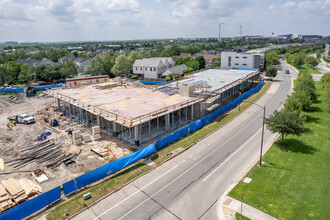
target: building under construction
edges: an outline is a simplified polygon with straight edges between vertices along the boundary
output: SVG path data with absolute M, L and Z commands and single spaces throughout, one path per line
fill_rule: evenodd
M 96 125 L 100 126 L 102 134 L 117 137 L 137 146 L 149 141 L 163 134 L 173 131 L 198 119 L 210 113 L 225 104 L 236 96 L 248 90 L 254 85 L 253 80 L 258 78 L 259 72 L 252 70 L 212 70 L 214 69 L 193 74 L 186 78 L 178 82 L 173 83 L 156 87 L 146 87 L 141 84 L 135 83 L 129 83 L 125 84 L 113 82 L 108 82 L 100 84 L 65 89 L 53 90 L 47 91 L 50 96 L 46 101 L 51 105 L 56 105 L 63 112 L 88 128 Z

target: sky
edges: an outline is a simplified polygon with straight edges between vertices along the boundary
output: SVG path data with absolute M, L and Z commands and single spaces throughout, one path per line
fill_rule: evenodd
M 239 35 L 241 24 L 243 35 L 260 35 L 269 36 L 273 34 L 319 34 L 323 35 L 330 34 L 330 0 L 208 0 L 0 0 L 0 42 L 9 41 L 28 42 L 79 41 L 102 41 L 144 39 L 175 38 L 215 37 L 219 36 L 219 25 L 221 21 L 221 36 L 225 37 Z

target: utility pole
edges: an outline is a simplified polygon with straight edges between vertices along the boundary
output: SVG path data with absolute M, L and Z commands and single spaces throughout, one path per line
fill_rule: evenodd
M 219 22 L 219 42 L 221 38 L 221 25 L 226 24 L 222 22 Z

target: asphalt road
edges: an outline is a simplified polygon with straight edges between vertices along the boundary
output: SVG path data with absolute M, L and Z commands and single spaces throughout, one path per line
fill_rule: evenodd
M 252 106 L 229 123 L 202 140 L 186 151 L 147 174 L 138 179 L 90 207 L 73 218 L 76 219 L 164 219 L 168 220 L 175 219 L 217 219 L 220 214 L 218 208 L 218 200 L 224 193 L 259 156 L 260 150 L 262 119 L 263 110 L 256 105 Z M 280 108 L 287 95 L 292 89 L 292 78 L 295 74 L 295 70 L 283 63 L 283 70 L 290 68 L 291 75 L 280 72 L 266 95 L 256 102 L 260 106 L 266 105 L 266 116 L 271 114 L 274 110 Z M 265 148 L 269 147 L 276 136 L 265 129 L 264 142 Z

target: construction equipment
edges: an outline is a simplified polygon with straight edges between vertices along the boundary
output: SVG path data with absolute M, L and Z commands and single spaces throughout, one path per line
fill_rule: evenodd
M 52 119 L 50 125 L 50 126 L 54 127 L 58 126 L 58 121 L 59 123 L 58 119 Z

